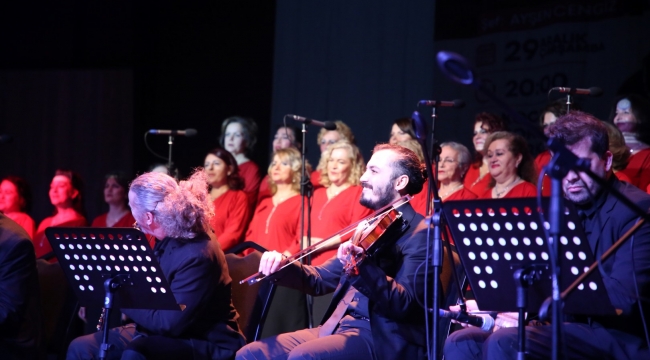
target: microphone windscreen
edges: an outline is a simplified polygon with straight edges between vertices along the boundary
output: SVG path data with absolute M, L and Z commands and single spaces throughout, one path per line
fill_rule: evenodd
M 325 121 L 324 123 L 324 127 L 327 131 L 328 130 L 332 131 L 337 129 L 336 123 L 332 121 Z
M 189 128 L 185 130 L 185 134 L 187 137 L 191 137 L 197 135 L 197 130 L 193 128 Z
M 445 75 L 453 81 L 465 85 L 469 85 L 474 83 L 474 73 L 472 67 L 468 64 L 467 60 L 458 54 L 450 51 L 440 51 L 437 55 L 438 66 Z
M 590 95 L 590 96 L 597 97 L 603 94 L 603 90 L 601 88 L 597 87 L 591 87 L 590 89 L 589 87 Z
M 412 115 L 413 125 L 416 137 L 419 139 L 426 139 L 426 128 L 418 112 L 414 111 Z
M 463 108 L 465 106 L 465 102 L 463 100 L 459 99 L 455 99 L 454 101 L 453 99 L 454 107 L 457 108 Z

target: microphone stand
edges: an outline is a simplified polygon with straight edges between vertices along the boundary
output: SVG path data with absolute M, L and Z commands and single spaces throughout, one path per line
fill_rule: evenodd
M 306 247 L 311 247 L 311 197 L 313 194 L 313 186 L 307 173 L 306 164 L 306 124 L 302 122 L 301 170 L 301 175 L 300 192 L 302 197 L 300 214 L 300 249 L 303 250 L 303 238 L 306 237 Z M 307 308 L 308 324 L 309 328 L 313 328 L 313 297 L 310 295 L 306 295 Z M 309 255 L 304 259 L 303 264 L 307 265 L 311 265 L 311 255 Z M 305 219 L 305 203 L 307 210 L 307 216 Z
M 172 154 L 172 149 L 174 141 L 174 136 L 170 134 L 168 140 L 169 149 L 168 152 L 168 162 L 167 164 L 169 175 L 174 177 L 177 181 L 179 177 L 177 169 L 173 169 Z
M 438 345 L 440 337 L 439 331 L 440 283 L 440 276 L 442 268 L 443 256 L 442 241 L 440 233 L 441 223 L 442 206 L 435 180 L 433 173 L 431 157 L 427 150 L 426 130 L 424 124 L 420 127 L 417 120 L 416 123 L 416 137 L 422 148 L 426 167 L 427 176 L 429 183 L 427 197 L 425 224 L 427 229 L 426 233 L 428 248 L 432 248 L 431 259 L 431 265 L 433 268 L 433 302 L 432 306 L 433 320 L 433 343 L 432 354 L 428 354 L 430 359 L 438 359 L 439 349 Z M 440 154 L 435 149 L 435 145 L 432 143 L 432 154 Z M 420 119 L 417 110 L 413 115 L 413 119 Z M 431 207 L 431 197 L 433 194 L 433 210 Z M 433 127 L 432 125 L 432 138 L 434 138 Z M 431 232 L 433 224 L 433 235 Z M 427 258 L 427 267 L 429 263 Z M 425 274 L 429 272 L 425 270 Z M 425 280 L 425 284 L 429 282 Z M 433 118 L 435 121 L 435 114 Z M 425 290 L 425 297 L 427 293 Z

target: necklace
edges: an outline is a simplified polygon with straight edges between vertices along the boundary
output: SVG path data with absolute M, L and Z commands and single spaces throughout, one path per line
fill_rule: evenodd
M 278 206 L 284 202 L 286 200 L 295 195 L 284 195 L 286 196 L 276 198 L 272 197 L 271 200 L 272 205 L 273 203 L 273 207 L 266 220 L 265 229 L 265 234 L 269 234 L 269 230 L 270 222 Z
M 499 198 L 507 192 L 512 186 L 513 185 L 517 183 L 520 179 L 518 176 L 517 178 L 508 185 L 503 188 L 502 191 L 498 191 L 496 186 L 496 184 L 494 189 L 495 191 L 496 198 Z
M 462 182 L 461 184 L 444 193 L 443 195 L 441 192 L 440 196 L 441 198 L 445 198 L 459 189 L 463 187 L 463 186 Z

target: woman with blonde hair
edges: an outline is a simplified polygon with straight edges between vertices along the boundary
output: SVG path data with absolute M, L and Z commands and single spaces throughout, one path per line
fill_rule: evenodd
M 302 165 L 300 152 L 292 147 L 276 150 L 268 170 L 268 183 L 271 196 L 260 201 L 257 206 L 244 239 L 257 243 L 269 251 L 273 250 L 282 253 L 286 256 L 292 255 L 300 250 L 300 213 L 301 205 L 300 186 Z M 300 291 L 286 288 L 278 287 L 276 291 L 267 316 L 262 337 L 298 330 L 307 326 L 307 308 L 305 296 Z
M 322 154 L 318 168 L 322 175 L 320 182 L 323 187 L 318 189 L 314 192 L 311 213 L 311 244 L 316 243 L 370 214 L 372 211 L 359 203 L 362 188 L 359 179 L 365 171 L 365 163 L 358 147 L 345 140 L 340 140 L 329 146 Z M 342 239 L 338 237 L 311 257 L 311 265 L 320 265 L 336 254 L 336 250 L 342 241 L 346 241 L 349 236 Z
M 333 121 L 336 125 L 336 130 L 328 130 L 324 128 L 321 128 L 317 136 L 317 141 L 320 149 L 321 155 L 326 151 L 328 147 L 338 141 L 345 140 L 351 144 L 355 144 L 354 135 L 349 126 L 340 120 Z M 320 182 L 321 175 L 320 167 L 317 167 L 317 170 L 312 172 L 310 176 L 310 180 L 315 190 L 316 189 L 322 186 Z

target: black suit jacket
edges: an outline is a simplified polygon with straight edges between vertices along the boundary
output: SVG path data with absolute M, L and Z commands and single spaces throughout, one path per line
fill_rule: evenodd
M 124 313 L 134 320 L 140 330 L 151 335 L 160 335 L 174 338 L 191 339 L 194 351 L 204 357 L 217 358 L 223 357 L 224 349 L 231 350 L 233 355 L 245 342 L 236 321 L 238 316 L 231 302 L 231 279 L 228 272 L 226 260 L 217 240 L 205 234 L 200 234 L 193 239 L 180 239 L 166 238 L 156 244 L 154 249 L 158 257 L 163 272 L 178 303 L 186 306 L 184 311 L 121 309 Z
M 639 301 L 635 293 L 635 286 L 638 287 L 640 297 L 647 300 L 641 302 L 647 319 L 650 314 L 649 297 L 650 299 L 650 224 L 646 223 L 608 259 L 602 263 L 599 269 L 612 304 L 617 309 L 623 310 L 620 316 L 593 318 L 599 323 L 612 330 L 615 335 L 619 331 L 634 335 L 639 340 L 634 344 L 630 343 L 631 347 L 639 346 L 643 347 L 645 342 L 643 326 L 639 310 Z M 632 227 L 638 218 L 636 214 L 611 194 L 601 193 L 594 206 L 586 211 L 589 215 L 586 224 L 585 229 L 589 243 L 596 258 L 600 258 L 604 252 L 608 250 L 614 242 Z M 614 188 L 618 189 L 622 194 L 647 211 L 650 207 L 650 195 L 627 183 L 618 181 L 613 175 L 611 181 Z M 629 339 L 629 335 L 619 337 Z
M 399 207 L 404 223 L 397 233 L 391 233 L 393 239 L 376 254 L 362 262 L 359 267 L 359 275 L 349 278 L 342 276 L 343 266 L 336 257 L 319 266 L 290 266 L 276 275 L 278 284 L 298 289 L 316 296 L 334 292 L 333 299 L 324 317 L 323 322 L 329 318 L 338 303 L 344 296 L 350 285 L 369 298 L 370 324 L 376 353 L 380 359 L 426 359 L 424 316 L 424 310 L 419 304 L 424 295 L 424 266 L 418 270 L 418 266 L 425 260 L 426 250 L 426 235 L 422 232 L 414 232 L 418 224 L 424 219 L 408 204 Z M 433 279 L 430 272 L 428 280 Z
M 0 212 L 0 359 L 35 359 L 44 355 L 44 347 L 39 285 L 33 244 L 24 229 Z

